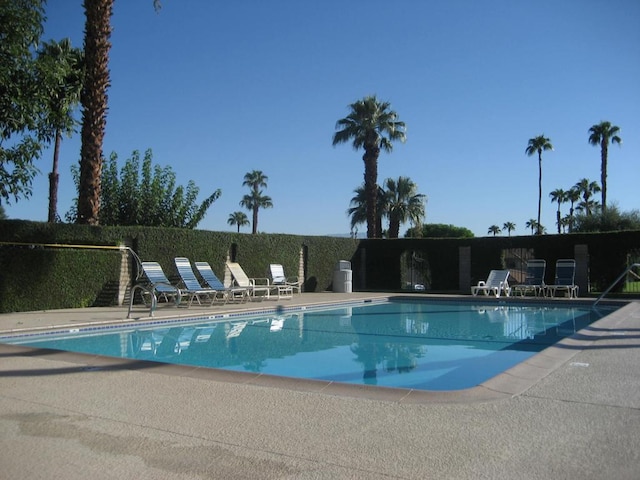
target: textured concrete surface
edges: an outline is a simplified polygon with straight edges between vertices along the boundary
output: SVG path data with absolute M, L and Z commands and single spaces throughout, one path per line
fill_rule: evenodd
M 278 379 L 256 375 L 236 375 L 208 369 L 154 364 L 0 345 L 0 478 L 5 479 L 302 479 L 610 479 L 640 479 L 640 302 L 633 303 L 473 390 L 458 392 L 410 392 Z M 123 321 L 126 308 L 0 314 L 0 332 L 50 329 L 54 326 Z M 281 304 L 314 303 L 379 296 L 377 294 L 303 294 Z M 273 308 L 275 301 L 230 308 Z M 160 309 L 155 316 L 176 315 L 176 309 Z M 205 308 L 193 308 L 184 314 L 200 314 Z

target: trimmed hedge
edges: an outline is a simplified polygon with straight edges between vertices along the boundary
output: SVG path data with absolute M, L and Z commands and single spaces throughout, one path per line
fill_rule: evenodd
M 269 277 L 269 263 L 281 263 L 287 275 L 293 277 L 298 275 L 300 252 L 304 254 L 306 268 L 304 290 L 308 292 L 324 291 L 332 288 L 333 271 L 338 260 L 351 259 L 359 242 L 348 238 L 270 234 L 257 235 L 172 228 L 146 227 L 109 227 L 8 220 L 0 222 L 0 266 L 0 312 L 41 310 L 55 308 L 67 308 L 114 303 L 108 290 L 118 283 L 120 268 L 120 251 L 30 247 L 26 245 L 57 244 L 88 246 L 116 246 L 124 244 L 132 248 L 143 261 L 158 261 L 172 281 L 178 279 L 173 258 L 183 256 L 193 261 L 208 261 L 218 276 L 224 279 L 224 266 L 228 256 L 240 263 L 250 277 Z M 23 246 L 6 245 L 10 243 L 28 244 Z M 39 293 L 42 288 L 46 294 Z

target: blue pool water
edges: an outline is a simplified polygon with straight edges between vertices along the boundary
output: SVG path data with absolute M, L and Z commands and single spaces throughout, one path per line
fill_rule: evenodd
M 95 328 L 51 334 L 0 338 L 0 342 L 111 356 L 268 374 L 291 377 L 424 390 L 457 390 L 475 386 L 532 356 L 563 337 L 571 335 L 616 308 L 603 306 L 596 312 L 587 306 L 509 305 L 402 300 L 323 309 L 305 308 L 259 316 L 236 316 L 197 322 L 172 321 L 154 325 L 133 323 L 123 328 Z

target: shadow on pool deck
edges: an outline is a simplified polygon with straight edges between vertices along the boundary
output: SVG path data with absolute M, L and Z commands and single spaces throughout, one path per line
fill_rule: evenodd
M 425 392 L 276 377 L 248 372 L 236 372 L 0 345 L 0 460 L 4 478 L 296 478 L 545 478 L 637 478 L 640 468 L 640 374 L 635 366 L 640 363 L 640 301 L 632 303 L 476 388 L 453 392 Z M 124 307 L 0 314 L 0 333 L 128 321 Z M 306 304 L 385 297 L 389 295 L 366 293 L 342 294 L 297 294 L 294 299 L 212 308 L 217 313 Z M 210 310 L 199 306 L 189 310 L 161 307 L 155 316 L 200 315 Z

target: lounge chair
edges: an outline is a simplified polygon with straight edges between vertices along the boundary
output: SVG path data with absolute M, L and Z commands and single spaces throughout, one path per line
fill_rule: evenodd
M 226 262 L 226 266 L 231 274 L 231 275 L 236 286 L 243 287 L 249 290 L 249 295 L 253 298 L 255 298 L 257 293 L 262 292 L 262 296 L 265 298 L 270 298 L 270 293 L 272 288 L 269 284 L 269 278 L 249 278 L 239 264 L 235 262 Z
M 208 262 L 195 262 L 195 266 L 202 278 L 210 288 L 223 293 L 223 297 L 224 303 L 234 300 L 238 300 L 241 302 L 246 299 L 250 301 L 249 290 L 244 287 L 225 287 L 224 285 L 215 274 L 213 270 Z
M 545 285 L 544 280 L 546 268 L 546 260 L 533 259 L 528 261 L 527 261 L 525 281 L 521 284 L 515 285 L 511 288 L 515 295 L 519 294 L 524 296 L 531 292 L 536 296 L 539 296 L 544 294 Z
M 500 297 L 501 293 L 509 297 L 511 290 L 508 284 L 509 270 L 491 270 L 486 281 L 481 281 L 475 286 L 471 286 L 471 293 L 475 296 L 482 292 L 487 297 L 490 293 L 496 297 Z
M 554 284 L 545 286 L 545 294 L 554 298 L 558 291 L 567 292 L 569 298 L 577 298 L 579 287 L 574 283 L 576 263 L 574 259 L 559 259 L 556 263 Z
M 150 313 L 153 317 L 153 312 L 156 308 L 158 301 L 163 299 L 167 302 L 172 301 L 177 305 L 180 305 L 180 301 L 182 297 L 182 293 L 179 288 L 171 284 L 158 262 L 139 262 L 146 279 L 131 288 L 131 300 L 129 304 L 129 313 L 126 318 L 130 318 L 135 294 L 137 289 L 141 290 L 142 299 L 146 305 L 151 305 Z
M 189 260 L 184 257 L 176 257 L 174 260 L 179 275 L 181 279 L 180 287 L 182 295 L 189 297 L 188 307 L 193 303 L 195 298 L 200 306 L 205 297 L 211 306 L 219 295 L 224 295 L 224 292 L 219 292 L 215 289 L 208 287 L 203 287 L 197 279 L 194 273 Z
M 270 271 L 272 279 L 271 284 L 275 286 L 281 286 L 290 287 L 292 294 L 296 289 L 298 293 L 301 293 L 301 282 L 299 277 L 291 278 L 286 278 L 282 264 L 270 264 Z

